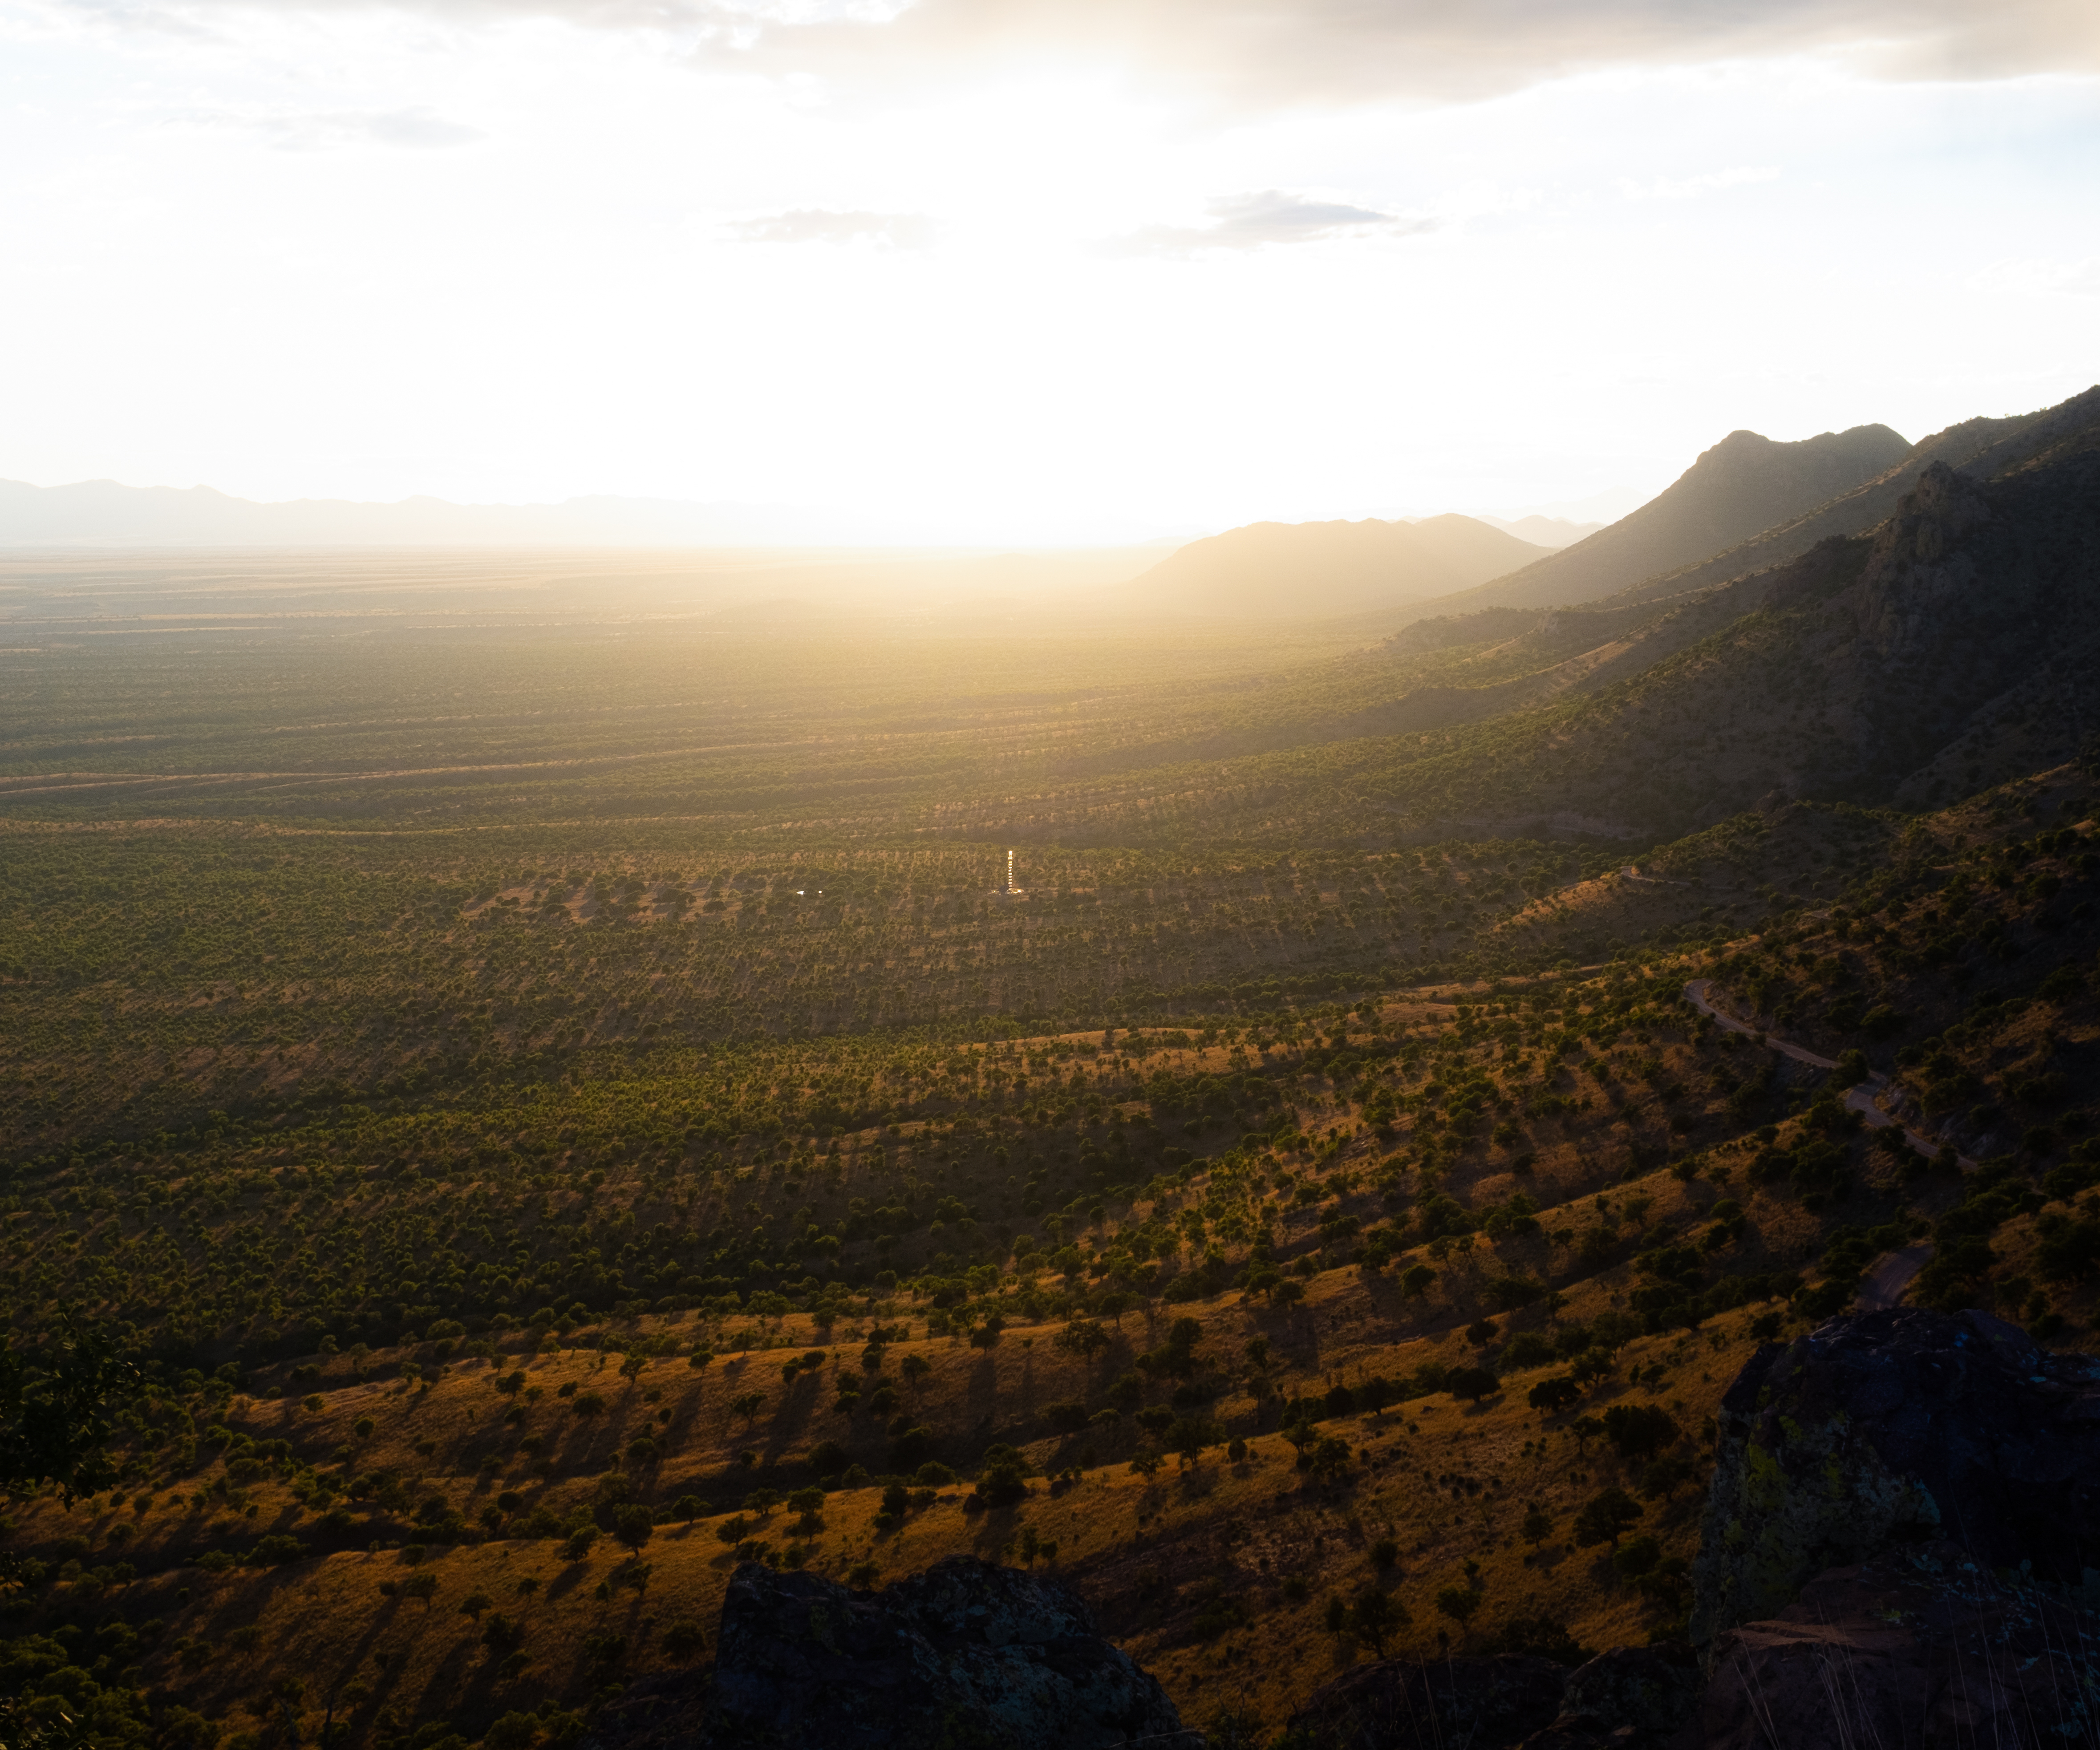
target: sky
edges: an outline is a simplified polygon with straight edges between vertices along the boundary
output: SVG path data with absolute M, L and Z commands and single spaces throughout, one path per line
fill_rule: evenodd
M 2100 379 L 2100 15 L 2089 0 L 0 0 L 0 478 L 214 487 L 247 497 L 548 502 L 588 493 L 805 508 L 903 540 L 1073 544 L 1181 536 L 1256 520 L 1631 507 L 1734 428 L 1789 439 L 1878 421 L 1914 439 L 1964 417 L 2044 407 Z

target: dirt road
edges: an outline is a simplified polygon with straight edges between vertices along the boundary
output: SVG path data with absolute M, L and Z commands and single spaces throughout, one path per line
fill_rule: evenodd
M 1874 1310 L 1898 1304 L 1910 1283 L 1932 1254 L 1932 1245 L 1921 1242 L 1883 1257 L 1867 1274 L 1857 1303 L 1863 1310 Z M 1870 1071 L 1868 1079 L 1847 1089 L 1843 1096 L 1843 1105 L 1861 1114 L 1868 1126 L 1878 1129 L 1895 1126 L 1898 1121 L 1876 1104 L 1876 1094 L 1888 1085 L 1888 1078 Z M 1718 1009 L 1712 1002 L 1710 981 L 1699 978 L 1688 983 L 1684 994 L 1695 1007 L 1727 1030 L 1754 1038 L 1758 1029 Z M 1766 1047 L 1793 1060 L 1822 1069 L 1835 1069 L 1837 1062 L 1767 1033 L 1762 1037 Z M 1940 1144 L 1906 1127 L 1901 1133 L 1912 1150 L 1928 1157 L 1937 1157 Z M 1977 1163 L 1968 1157 L 1957 1156 L 1961 1171 L 1974 1171 Z
M 1862 1311 L 1882 1310 L 1899 1304 L 1909 1285 L 1930 1257 L 1934 1249 L 1930 1242 L 1919 1242 L 1886 1255 L 1865 1275 L 1856 1303 Z

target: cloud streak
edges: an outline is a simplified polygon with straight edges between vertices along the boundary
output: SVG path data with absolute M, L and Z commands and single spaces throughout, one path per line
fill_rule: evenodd
M 732 235 L 748 243 L 849 245 L 865 243 L 898 249 L 919 249 L 929 247 L 934 238 L 934 224 L 924 215 L 819 209 L 798 209 L 736 223 L 729 227 Z
M 1390 0 L 1370 7 L 1352 0 L 289 0 L 310 11 L 397 10 L 461 24 L 554 17 L 580 27 L 656 33 L 681 45 L 699 66 L 816 77 L 840 89 L 902 90 L 958 76 L 1064 67 L 1114 69 L 1143 86 L 1176 88 L 1224 108 L 1243 110 L 1399 99 L 1458 102 L 1499 95 L 1548 79 L 1605 68 L 1841 51 L 1882 77 L 1977 80 L 2039 73 L 2100 72 L 2100 9 L 2083 0 Z M 161 0 L 161 10 L 201 15 L 253 7 L 255 0 Z M 74 0 L 83 9 L 108 17 L 107 0 Z
M 1113 254 L 1186 256 L 1215 249 L 1250 250 L 1273 245 L 1312 242 L 1345 236 L 1405 236 L 1435 228 L 1434 219 L 1410 218 L 1273 189 L 1214 201 L 1208 205 L 1211 223 L 1200 227 L 1150 226 L 1112 240 L 1105 249 Z
M 307 112 L 219 111 L 191 114 L 183 119 L 201 128 L 241 130 L 258 134 L 282 150 L 310 152 L 374 145 L 409 150 L 448 149 L 479 143 L 488 137 L 480 130 L 449 120 L 427 108 L 420 106 L 382 111 L 343 111 Z

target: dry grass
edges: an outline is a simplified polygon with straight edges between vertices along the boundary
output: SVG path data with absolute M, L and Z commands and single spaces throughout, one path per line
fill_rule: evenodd
M 1591 1646 L 1639 1638 L 1653 1614 L 1612 1580 L 1599 1552 L 1569 1547 L 1567 1526 L 1581 1500 L 1624 1477 L 1615 1458 L 1523 1405 L 1524 1376 L 1477 1408 L 1443 1397 L 1325 1424 L 1358 1450 L 1347 1482 L 1330 1489 L 1309 1485 L 1268 1415 L 1242 1390 L 1214 1406 L 1229 1430 L 1251 1436 L 1243 1464 L 1214 1450 L 1192 1471 L 1133 1474 L 1127 1435 L 1072 1484 L 1037 1482 L 1024 1505 L 966 1515 L 961 1485 L 878 1532 L 879 1488 L 842 1489 L 827 1497 L 820 1532 L 798 1540 L 784 1506 L 752 1527 L 774 1548 L 803 1541 L 810 1570 L 840 1580 L 864 1562 L 892 1579 L 956 1551 L 1012 1560 L 1024 1527 L 1058 1545 L 1054 1563 L 1193 1719 L 1229 1702 L 1277 1722 L 1317 1684 L 1366 1651 L 1326 1631 L 1325 1601 L 1378 1579 L 1369 1548 L 1389 1536 L 1403 1553 L 1384 1580 L 1406 1609 L 1404 1646 L 1436 1646 L 1435 1593 L 1478 1563 L 1476 1640 L 1512 1615 L 1558 1616 Z M 297 1707 L 316 1728 L 333 1685 L 355 1720 L 483 1721 L 510 1708 L 587 1702 L 610 1675 L 624 1681 L 675 1662 L 660 1642 L 664 1625 L 689 1617 L 712 1631 L 736 1555 L 708 1520 L 659 1527 L 638 1558 L 607 1537 L 573 1562 L 557 1541 L 505 1538 L 430 1553 L 411 1567 L 398 1525 L 376 1549 L 220 1576 L 179 1567 L 132 1583 L 125 1613 L 164 1620 L 161 1650 L 144 1673 L 167 1697 L 222 1718 L 281 1713 L 287 1679 L 304 1683 Z M 519 1453 L 489 1365 L 457 1364 L 427 1387 L 324 1379 L 317 1413 L 259 1396 L 235 1400 L 227 1425 L 317 1460 L 348 1445 L 361 1472 L 390 1469 L 472 1514 L 505 1489 L 564 1510 L 585 1503 L 627 1441 L 645 1429 L 668 1430 L 667 1455 L 637 1480 L 646 1499 L 735 1496 L 769 1474 L 739 1470 L 734 1456 L 748 1439 L 787 1469 L 831 1428 L 829 1375 L 858 1364 L 842 1344 L 824 1374 L 780 1391 L 778 1350 L 725 1359 L 697 1374 L 679 1358 L 659 1361 L 629 1386 L 583 1351 L 527 1364 L 540 1395 L 523 1426 L 546 1435 L 546 1470 Z M 1228 1295 L 1198 1309 L 1205 1354 L 1228 1359 L 1257 1332 L 1273 1337 L 1286 1396 L 1464 1351 L 1450 1308 L 1404 1307 L 1384 1279 L 1335 1270 L 1288 1314 Z M 891 1345 L 889 1371 L 913 1353 L 933 1364 L 917 1395 L 930 1422 L 1020 1434 L 1033 1405 L 1100 1386 L 1125 1359 L 1112 1354 L 1087 1369 L 1049 1347 L 1053 1327 L 1014 1327 L 989 1356 L 949 1339 Z M 112 1558 L 111 1529 L 134 1525 L 124 1558 L 153 1567 L 192 1547 L 314 1526 L 281 1483 L 252 1485 L 245 1513 L 167 1497 L 147 1514 L 33 1510 L 20 1529 L 29 1546 L 86 1534 L 93 1564 Z M 1748 1351 L 1743 1313 L 1718 1333 L 1636 1340 L 1621 1357 L 1627 1370 L 1661 1363 L 1668 1378 L 1637 1388 L 1608 1382 L 1582 1413 L 1628 1395 L 1665 1402 L 1693 1435 Z M 1689 1554 L 1696 1539 L 1691 1491 L 1648 1513 L 1669 1553 Z M 481 1635 L 496 1611 L 519 1622 L 530 1663 L 510 1675 Z M 1241 1602 L 1251 1620 L 1207 1639 L 1193 1619 L 1213 1592 Z M 1518 1520 L 1533 1498 L 1555 1516 L 1557 1532 L 1537 1554 L 1518 1536 Z M 1618 1295 L 1604 1281 L 1577 1287 L 1563 1317 L 1590 1317 Z M 1040 1469 L 1069 1461 L 1082 1442 L 1035 1436 L 1024 1448 Z M 606 1394 L 605 1413 L 580 1419 L 554 1395 L 567 1383 Z M 585 1652 L 587 1640 L 619 1635 L 626 1651 L 610 1672 Z M 748 1433 L 730 1400 L 762 1388 L 770 1408 Z M 1457 1497 L 1423 1474 L 1472 1476 L 1481 1492 Z M 436 1580 L 427 1601 L 403 1595 L 412 1574 Z M 180 1648 L 201 1640 L 214 1656 L 186 1669 Z M 488 1452 L 510 1454 L 492 1475 L 479 1469 Z M 478 1620 L 461 1609 L 477 1593 L 488 1602 Z M 645 1590 L 622 1581 L 646 1567 Z

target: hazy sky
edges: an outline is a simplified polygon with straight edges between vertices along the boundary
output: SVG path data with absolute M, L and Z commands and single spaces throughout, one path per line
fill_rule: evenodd
M 216 486 L 245 496 L 538 500 L 593 492 L 819 505 L 887 519 L 902 535 L 1048 540 L 1187 531 L 1257 519 L 1530 508 L 1610 491 L 1645 496 L 1735 426 L 1785 438 L 1880 420 L 1915 438 L 1959 418 L 2045 405 L 2100 377 L 2100 5 L 1938 0 L 424 0 L 421 4 L 0 0 L 0 478 Z

